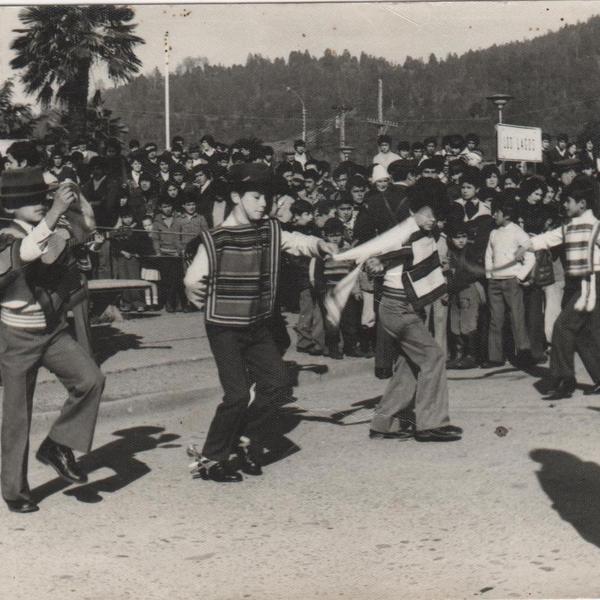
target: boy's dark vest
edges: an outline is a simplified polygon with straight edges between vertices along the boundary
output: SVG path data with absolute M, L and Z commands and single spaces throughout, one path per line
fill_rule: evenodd
M 209 231 L 203 231 L 200 235 L 208 256 L 209 266 L 209 278 L 205 314 L 207 323 L 224 326 L 237 327 L 246 327 L 270 317 L 273 311 L 278 285 L 280 266 L 281 242 L 281 230 L 278 222 L 273 219 L 266 219 L 257 225 L 253 224 L 235 227 L 219 227 Z
M 13 222 L 8 228 L 2 230 L 4 250 L 0 250 L 0 297 L 3 301 L 20 300 L 30 304 L 39 303 L 45 316 L 47 328 L 52 329 L 61 319 L 69 304 L 74 304 L 74 296 L 84 292 L 80 273 L 76 261 L 67 245 L 64 250 L 52 264 L 46 264 L 39 259 L 30 263 L 23 263 L 20 259 L 20 246 L 22 238 L 26 237 L 27 233 L 18 223 Z

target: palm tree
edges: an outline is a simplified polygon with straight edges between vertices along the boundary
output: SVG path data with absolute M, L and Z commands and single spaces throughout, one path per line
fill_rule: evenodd
M 13 102 L 14 84 L 12 80 L 9 79 L 0 85 L 0 137 L 11 139 L 17 139 L 25 137 L 29 137 L 32 133 L 37 120 L 33 115 L 30 106 Z
M 26 29 L 13 30 L 20 35 L 12 42 L 11 48 L 17 53 L 10 63 L 12 68 L 24 70 L 21 76 L 27 94 L 37 94 L 37 99 L 43 107 L 48 107 L 53 99 L 66 107 L 71 127 L 71 135 L 75 138 L 85 135 L 90 76 L 90 69 L 94 63 L 105 63 L 109 77 L 114 81 L 129 81 L 133 75 L 139 72 L 141 62 L 134 53 L 134 46 L 145 43 L 143 39 L 133 34 L 136 24 L 130 23 L 134 16 L 134 11 L 126 6 L 110 5 L 95 5 L 91 6 L 35 6 L 24 8 L 18 16 Z

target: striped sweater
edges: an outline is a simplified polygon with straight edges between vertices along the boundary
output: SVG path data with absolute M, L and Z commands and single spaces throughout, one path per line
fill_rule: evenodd
M 564 245 L 565 249 L 566 263 L 565 274 L 569 277 L 585 277 L 591 273 L 600 271 L 600 252 L 594 252 L 593 265 L 589 265 L 588 247 L 593 228 L 598 221 L 589 208 L 582 215 L 572 218 L 566 225 L 533 237 L 530 241 L 532 250 L 548 249 L 555 246 Z
M 210 272 L 206 309 L 206 321 L 212 324 L 239 327 L 244 327 L 268 318 L 272 314 L 278 285 L 281 241 L 281 231 L 278 222 L 272 219 L 267 219 L 257 225 L 245 225 L 234 228 L 220 227 L 211 231 L 205 230 L 201 232 L 202 241 L 208 257 Z

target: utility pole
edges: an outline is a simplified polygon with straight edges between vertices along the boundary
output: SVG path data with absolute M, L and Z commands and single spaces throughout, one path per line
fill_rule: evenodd
M 170 102 L 169 79 L 169 54 L 170 50 L 169 37 L 169 32 L 166 30 L 164 37 L 165 67 L 165 149 L 170 150 Z
M 343 104 L 341 105 L 334 105 L 332 108 L 335 110 L 340 111 L 339 124 L 339 128 L 340 132 L 339 137 L 339 142 L 340 148 L 346 146 L 345 118 L 347 113 L 354 109 L 353 107 Z
M 291 93 L 295 95 L 301 103 L 302 113 L 302 140 L 306 143 L 307 129 L 307 112 L 306 108 L 305 103 L 301 95 L 295 90 L 288 86 L 286 86 L 286 90 Z
M 380 135 L 384 132 L 383 115 L 383 83 L 381 77 L 378 80 L 378 105 L 377 103 L 378 111 L 379 133 Z

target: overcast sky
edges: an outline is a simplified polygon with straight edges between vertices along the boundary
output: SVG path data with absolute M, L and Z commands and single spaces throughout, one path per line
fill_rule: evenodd
M 285 57 L 293 50 L 306 50 L 319 57 L 327 47 L 339 52 L 347 49 L 355 55 L 363 51 L 401 64 L 407 56 L 428 57 L 432 51 L 440 58 L 451 52 L 459 53 L 515 40 L 528 39 L 559 28 L 563 25 L 583 21 L 600 12 L 600 0 L 567 1 L 469 2 L 433 2 L 294 4 L 145 5 L 136 7 L 137 32 L 147 43 L 137 51 L 146 73 L 164 64 L 163 41 L 165 31 L 169 31 L 172 49 L 171 70 L 186 56 L 205 56 L 213 64 L 229 65 L 244 62 L 249 53 L 258 53 L 270 58 Z M 0 81 L 14 75 L 8 64 L 12 54 L 9 47 L 14 35 L 11 30 L 20 26 L 17 7 L 0 7 Z M 104 77 L 100 71 L 96 71 L 93 78 Z M 26 98 L 19 92 L 20 101 Z

